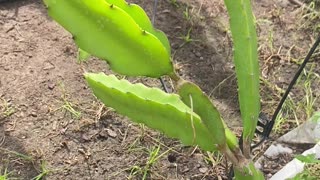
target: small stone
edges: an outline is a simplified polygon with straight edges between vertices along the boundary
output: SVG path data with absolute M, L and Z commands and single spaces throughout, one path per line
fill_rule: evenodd
M 280 76 L 278 79 L 279 82 L 284 83 L 286 82 L 286 79 L 285 78 Z
M 196 52 L 195 54 L 197 57 L 201 57 L 201 53 L 200 52 Z
M 118 134 L 114 131 L 110 129 L 107 129 L 107 132 L 109 136 L 115 138 L 117 135 Z
M 109 136 L 108 131 L 107 129 L 103 129 L 99 134 L 100 137 L 107 138 Z
M 179 48 L 179 44 L 175 43 L 172 44 L 172 49 L 178 49 Z
M 21 112 L 17 114 L 17 117 L 20 118 L 25 117 L 25 113 L 21 111 Z
M 48 83 L 48 89 L 53 90 L 55 88 L 55 84 L 54 83 L 50 83 L 49 85 Z
M 60 134 L 65 134 L 68 128 L 67 127 L 65 128 L 60 129 L 60 132 L 59 130 Z
M 266 177 L 271 178 L 272 176 L 272 174 L 270 173 L 266 175 L 268 176 Z
M 290 3 L 288 0 L 280 0 L 279 4 L 282 8 L 286 8 Z
M 37 117 L 37 113 L 36 112 L 32 112 L 31 111 L 30 116 L 35 117 Z
M 202 173 L 206 173 L 208 170 L 208 168 L 204 167 L 200 168 L 199 167 L 199 171 Z
M 58 123 L 57 121 L 54 121 L 52 125 L 52 129 L 55 131 L 57 129 Z
M 87 135 L 88 134 L 83 134 L 82 137 L 83 140 L 88 141 L 92 138 Z
M 188 167 L 184 167 L 182 171 L 184 173 L 189 171 L 190 169 Z
M 45 62 L 44 65 L 43 70 L 50 70 L 55 68 L 55 66 L 53 64 L 49 62 Z

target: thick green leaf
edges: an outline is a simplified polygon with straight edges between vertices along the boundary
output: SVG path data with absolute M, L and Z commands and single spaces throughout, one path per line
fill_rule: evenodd
M 203 123 L 205 124 L 209 131 L 211 136 L 214 140 L 214 141 L 218 146 L 219 147 L 225 147 L 226 144 L 225 127 L 221 118 L 220 114 L 211 101 L 202 91 L 198 86 L 190 82 L 186 81 L 182 81 L 178 86 L 178 92 L 183 102 L 191 108 L 195 113 L 199 115 Z
M 171 50 L 169 42 L 167 36 L 161 31 L 154 28 L 150 20 L 144 10 L 139 6 L 135 4 L 129 3 L 128 3 L 124 0 L 105 0 L 109 3 L 115 5 L 123 10 L 130 15 L 141 28 L 147 31 L 157 37 L 162 43 L 166 48 L 168 53 L 171 54 Z
M 230 17 L 230 26 L 233 40 L 234 50 L 234 59 L 235 67 L 238 83 L 239 100 L 241 113 L 243 124 L 243 131 L 244 141 L 250 143 L 254 135 L 260 109 L 259 81 L 259 69 L 257 49 L 257 37 L 254 23 L 254 19 L 251 8 L 250 0 L 224 0 Z
M 86 72 L 85 77 L 90 86 L 97 98 L 98 98 L 106 105 L 115 109 L 121 114 L 129 117 L 133 122 L 142 123 L 152 128 L 160 131 L 167 135 L 167 136 L 180 139 L 185 145 L 199 145 L 202 149 L 210 151 L 216 150 L 216 146 L 214 145 L 214 141 L 204 124 L 202 124 L 199 116 L 192 112 L 191 109 L 184 104 L 177 95 L 165 93 L 159 89 L 146 87 L 142 84 L 132 84 L 126 80 L 118 80 L 115 76 L 111 75 L 108 76 L 102 73 L 96 74 Z
M 163 44 L 161 40 L 155 35 L 140 27 L 128 13 L 115 5 L 109 3 L 105 0 L 44 0 L 48 8 L 49 15 L 54 19 L 72 34 L 78 47 L 92 55 L 108 61 L 112 70 L 125 75 L 136 76 L 142 76 L 159 77 L 162 75 L 173 73 L 173 68 L 168 49 L 167 44 Z

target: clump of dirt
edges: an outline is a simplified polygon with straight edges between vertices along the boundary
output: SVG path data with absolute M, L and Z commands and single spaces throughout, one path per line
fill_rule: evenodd
M 82 76 L 84 70 L 98 72 L 112 73 L 105 62 L 92 58 L 87 62 L 78 64 L 76 60 L 77 49 L 70 35 L 48 17 L 43 3 L 38 0 L 23 0 L 1 3 L 0 8 L 0 125 L 0 148 L 0 170 L 7 169 L 11 177 L 30 179 L 41 172 L 40 161 L 46 162 L 49 173 L 46 177 L 52 179 L 141 179 L 145 174 L 148 179 L 227 179 L 228 164 L 221 155 L 203 152 L 196 148 L 186 147 L 174 140 L 168 138 L 141 125 L 132 124 L 124 117 L 105 107 L 92 95 Z M 228 28 L 228 18 L 222 1 L 212 0 L 197 0 L 195 1 L 159 1 L 155 26 L 165 32 L 169 37 L 178 73 L 186 79 L 196 82 L 213 100 L 230 126 L 236 129 L 241 129 L 235 76 L 232 61 L 232 43 Z M 300 7 L 292 4 L 288 1 L 254 1 L 254 8 L 260 40 L 260 58 L 262 73 L 262 110 L 271 115 L 279 98 L 298 66 L 301 59 L 306 53 L 313 38 L 307 34 L 305 29 L 297 29 L 296 19 L 302 11 Z M 140 5 L 151 15 L 153 2 L 144 0 L 131 0 Z M 301 83 L 293 93 L 291 98 L 299 100 L 304 99 L 304 88 Z M 160 87 L 159 81 L 140 79 L 138 81 L 154 86 Z M 16 152 L 33 158 L 27 161 L 8 152 Z M 312 74 L 318 73 L 318 65 L 314 62 Z M 315 111 L 319 105 L 317 99 L 312 107 Z M 316 81 L 312 81 L 312 88 L 318 88 Z M 315 90 L 312 97 L 319 97 Z M 287 116 L 288 120 L 292 120 L 292 116 Z M 4 106 L 8 101 L 11 106 Z

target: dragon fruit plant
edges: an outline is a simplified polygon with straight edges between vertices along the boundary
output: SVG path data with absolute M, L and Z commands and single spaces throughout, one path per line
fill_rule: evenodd
M 157 78 L 164 76 L 170 77 L 176 86 L 176 93 L 167 93 L 157 88 L 149 88 L 142 84 L 133 84 L 126 80 L 119 80 L 115 75 L 106 75 L 102 73 L 84 73 L 85 78 L 96 97 L 102 101 L 105 105 L 114 109 L 119 113 L 128 117 L 134 122 L 144 124 L 151 128 L 159 131 L 170 137 L 179 139 L 183 144 L 197 146 L 206 151 L 220 151 L 233 163 L 235 179 L 252 180 L 264 179 L 263 174 L 255 168 L 250 157 L 250 146 L 257 124 L 260 107 L 259 84 L 259 71 L 257 49 L 257 38 L 250 0 L 224 0 L 230 17 L 230 27 L 233 39 L 234 53 L 234 61 L 238 86 L 239 99 L 243 129 L 243 149 L 241 150 L 237 139 L 233 132 L 226 126 L 219 112 L 206 94 L 195 84 L 183 79 L 175 71 L 171 56 L 170 44 L 166 36 L 162 31 L 155 29 L 145 12 L 140 6 L 128 3 L 123 0 L 44 0 L 50 16 L 72 34 L 75 42 L 83 53 L 92 55 L 108 62 L 110 69 L 116 73 L 128 76 L 143 76 Z

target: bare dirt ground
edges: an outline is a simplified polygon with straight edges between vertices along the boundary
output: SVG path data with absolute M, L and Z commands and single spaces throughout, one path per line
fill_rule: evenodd
M 221 155 L 203 152 L 196 148 L 186 147 L 174 140 L 169 139 L 160 134 L 140 125 L 134 124 L 101 104 L 92 94 L 85 82 L 82 75 L 84 71 L 112 73 L 104 62 L 93 58 L 85 63 L 77 63 L 77 50 L 70 35 L 47 16 L 45 7 L 40 0 L 10 0 L 0 5 L 0 173 L 9 172 L 9 178 L 30 179 L 43 174 L 46 179 L 141 179 L 145 174 L 148 179 L 226 179 L 227 164 Z M 237 100 L 236 82 L 232 60 L 232 45 L 228 27 L 228 19 L 222 0 L 198 0 L 174 1 L 160 0 L 155 25 L 169 36 L 173 52 L 173 58 L 181 75 L 199 84 L 212 98 L 229 125 L 239 132 L 241 128 Z M 319 17 L 314 15 L 315 9 L 307 10 L 289 0 L 258 0 L 253 3 L 259 37 L 260 48 L 262 109 L 266 114 L 271 115 L 284 90 L 319 32 Z M 312 112 L 319 109 L 319 55 L 316 55 L 306 69 L 305 73 L 292 93 L 290 101 L 286 105 L 283 114 L 277 124 L 273 137 L 277 137 L 308 118 Z M 153 0 L 131 0 L 140 5 L 151 15 Z M 158 82 L 139 78 L 137 81 L 160 87 Z M 275 173 L 266 169 L 266 176 Z M 258 157 L 261 150 L 256 150 Z M 310 1 L 301 3 L 309 5 Z M 278 169 L 279 165 L 271 168 Z

